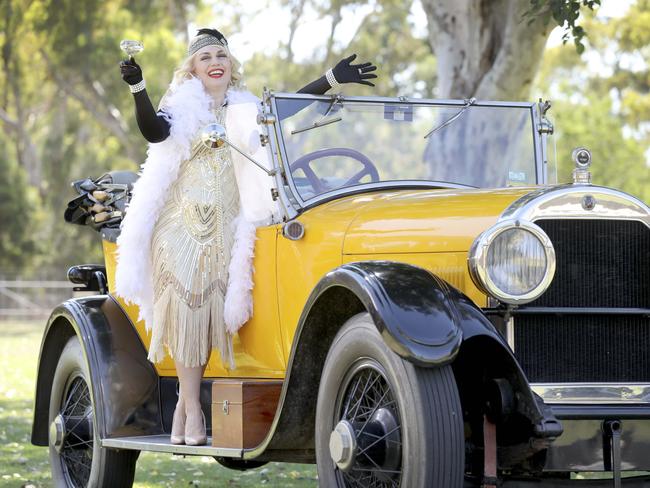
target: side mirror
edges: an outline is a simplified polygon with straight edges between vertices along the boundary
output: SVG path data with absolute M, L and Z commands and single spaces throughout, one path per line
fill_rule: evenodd
M 277 172 L 275 169 L 269 170 L 246 154 L 230 142 L 227 140 L 225 128 L 221 124 L 212 123 L 204 127 L 201 134 L 201 140 L 205 146 L 211 149 L 220 148 L 225 144 L 226 144 L 246 158 L 262 170 L 269 176 L 274 176 Z
M 214 123 L 208 125 L 203 128 L 201 135 L 201 139 L 204 145 L 209 148 L 213 149 L 222 147 L 226 142 L 226 135 L 225 128 L 219 124 Z

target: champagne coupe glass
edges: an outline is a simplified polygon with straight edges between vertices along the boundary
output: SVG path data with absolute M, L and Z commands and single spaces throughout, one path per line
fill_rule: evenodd
M 140 53 L 144 48 L 142 41 L 132 40 L 122 40 L 120 43 L 120 48 L 131 58 L 136 54 Z

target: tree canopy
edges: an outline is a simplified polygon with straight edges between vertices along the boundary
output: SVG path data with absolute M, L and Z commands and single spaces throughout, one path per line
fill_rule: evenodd
M 650 140 L 650 36 L 647 27 L 650 16 L 650 0 L 640 0 L 631 6 L 626 15 L 611 19 L 590 15 L 585 18 L 585 30 L 590 34 L 581 54 L 570 46 L 564 45 L 548 49 L 545 53 L 541 71 L 533 91 L 539 95 L 544 94 L 557 101 L 551 111 L 557 131 L 557 155 L 560 181 L 568 181 L 571 172 L 570 155 L 574 146 L 583 145 L 591 149 L 594 156 L 593 171 L 595 183 L 622 189 L 650 203 L 650 174 L 648 149 Z
M 344 56 L 354 52 L 380 66 L 377 87 L 371 91 L 361 86 L 346 87 L 347 94 L 505 99 L 525 99 L 550 96 L 556 102 L 551 112 L 557 127 L 558 160 L 565 163 L 573 146 L 589 145 L 594 153 L 596 182 L 619 187 L 650 201 L 647 159 L 650 107 L 649 43 L 650 0 L 636 0 L 625 17 L 609 19 L 595 16 L 599 0 L 410 0 L 266 0 L 246 4 L 232 0 L 87 0 L 5 0 L 0 11 L 0 42 L 3 68 L 0 78 L 0 170 L 5 175 L 0 181 L 0 272 L 30 271 L 46 265 L 61 269 L 75 262 L 101 260 L 96 236 L 86 228 L 63 225 L 61 215 L 71 194 L 70 181 L 116 169 L 135 170 L 144 159 L 146 148 L 135 122 L 131 97 L 119 74 L 119 40 L 127 38 L 143 40 L 146 50 L 137 58 L 144 70 L 148 91 L 155 105 L 160 99 L 185 51 L 190 26 L 216 25 L 228 36 L 245 35 L 254 15 L 263 16 L 272 5 L 286 13 L 287 24 L 272 26 L 282 32 L 282 40 L 270 50 L 253 54 L 245 63 L 245 77 L 250 90 L 259 94 L 264 86 L 292 92 L 317 77 Z M 313 17 L 327 23 L 329 29 L 306 60 L 296 56 L 298 32 Z M 555 25 L 563 26 L 567 45 L 545 49 L 547 37 Z M 566 180 L 570 166 L 563 165 L 559 176 Z M 604 69 L 592 70 L 596 58 Z M 352 24 L 357 31 L 346 34 Z
M 153 98 L 159 98 L 169 79 L 168 69 L 176 64 L 182 54 L 187 34 L 185 15 L 194 3 L 137 1 L 5 0 L 0 18 L 3 72 L 0 76 L 0 118 L 2 129 L 0 143 L 4 149 L 0 159 L 0 165 L 9 165 L 13 176 L 0 181 L 0 193 L 7 192 L 12 198 L 0 201 L 7 215 L 15 215 L 12 225 L 20 227 L 20 233 L 4 223 L 0 241 L 8 244 L 0 250 L 0 271 L 10 273 L 35 269 L 44 265 L 64 267 L 80 259 L 98 261 L 101 255 L 96 242 L 86 229 L 62 225 L 61 215 L 72 192 L 68 189 L 71 181 L 91 175 L 98 176 L 110 169 L 135 169 L 144 156 L 146 148 L 135 126 L 132 103 L 116 68 L 121 56 L 118 47 L 120 39 L 132 37 L 143 39 L 154 62 L 148 67 L 149 89 Z M 14 260 L 15 253 L 1 251 L 8 248 L 23 248 L 24 260 Z M 14 213 L 13 206 L 19 206 L 21 211 Z

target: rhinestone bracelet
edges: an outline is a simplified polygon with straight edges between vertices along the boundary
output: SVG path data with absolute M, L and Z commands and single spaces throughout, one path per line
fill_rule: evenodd
M 336 79 L 331 68 L 325 73 L 325 76 L 331 88 L 337 90 L 339 89 L 341 85 Z
M 138 83 L 133 85 L 129 85 L 129 86 L 131 93 L 137 93 L 144 90 L 146 86 L 145 84 L 145 80 L 144 79 L 139 82 Z

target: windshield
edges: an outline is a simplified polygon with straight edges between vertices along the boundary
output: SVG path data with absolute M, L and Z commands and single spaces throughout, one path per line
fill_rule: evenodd
M 532 110 L 530 105 L 508 106 L 485 106 L 472 100 L 454 105 L 434 105 L 421 103 L 331 98 L 320 100 L 276 97 L 276 106 L 291 177 L 298 193 L 303 201 L 331 191 L 373 182 L 394 182 L 406 180 L 438 183 L 442 187 L 461 185 L 476 187 L 496 187 L 537 184 Z

